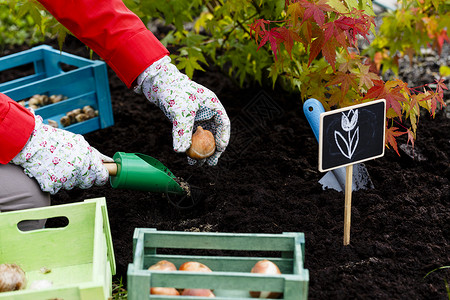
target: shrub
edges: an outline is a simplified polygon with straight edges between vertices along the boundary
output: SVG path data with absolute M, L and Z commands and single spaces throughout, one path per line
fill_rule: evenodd
M 435 79 L 434 89 L 429 85 L 410 87 L 400 79 L 396 78 L 385 81 L 380 76 L 381 64 L 386 69 L 395 66 L 395 55 L 412 54 L 432 41 L 439 48 L 447 38 L 446 31 L 448 24 L 448 3 L 437 0 L 403 0 L 405 8 L 385 15 L 377 38 L 361 53 L 358 43 L 361 36 L 366 39 L 370 33 L 376 34 L 371 0 L 276 0 L 272 1 L 254 0 L 124 0 L 125 4 L 145 22 L 161 19 L 174 27 L 162 39 L 163 44 L 178 49 L 171 56 L 175 64 L 190 77 L 209 63 L 213 63 L 242 85 L 248 81 L 255 81 L 265 85 L 267 77 L 271 79 L 272 85 L 279 84 L 288 90 L 298 92 L 303 100 L 313 97 L 319 100 L 327 110 L 384 98 L 387 104 L 386 145 L 391 147 L 398 153 L 396 140 L 399 135 L 407 134 L 408 142 L 414 143 L 421 107 L 434 116 L 439 105 L 444 105 L 443 92 L 447 88 L 442 79 Z M 22 11 L 30 11 L 43 33 L 50 29 L 53 33 L 58 32 L 61 44 L 66 32 L 44 13 L 36 13 L 37 3 L 23 0 L 13 0 L 19 5 L 24 5 Z M 401 35 L 393 44 L 389 43 L 392 32 Z M 419 45 L 412 45 L 416 37 Z

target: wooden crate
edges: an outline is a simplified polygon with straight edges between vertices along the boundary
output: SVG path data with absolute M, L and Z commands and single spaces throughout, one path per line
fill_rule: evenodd
M 0 91 L 16 101 L 26 100 L 36 94 L 51 96 L 60 94 L 69 98 L 65 100 L 38 108 L 34 111 L 44 119 L 44 123 L 48 123 L 49 119 L 58 122 L 58 127 L 72 132 L 82 134 L 114 125 L 108 77 L 106 65 L 103 61 L 87 59 L 58 50 L 46 45 L 41 45 L 18 53 L 0 57 L 0 72 L 20 67 L 25 68 L 31 68 L 31 74 L 26 76 L 9 81 L 0 83 Z M 65 127 L 60 124 L 60 118 L 72 110 L 84 107 L 89 105 L 99 112 L 97 117 Z
M 184 299 L 177 296 L 167 296 L 149 295 L 150 287 L 198 288 L 212 289 L 218 300 L 233 299 L 252 299 L 248 291 L 265 291 L 284 292 L 281 299 L 292 300 L 298 300 L 307 299 L 309 278 L 308 270 L 303 268 L 304 260 L 304 233 L 264 234 L 242 234 L 226 233 L 159 231 L 149 228 L 137 228 L 134 233 L 133 258 L 133 263 L 129 264 L 127 278 L 128 300 L 135 300 L 150 299 L 154 300 L 171 299 Z M 177 268 L 183 263 L 189 261 L 197 261 L 206 265 L 214 272 L 208 273 L 177 271 L 148 271 L 148 267 L 161 260 L 168 260 L 175 264 Z M 266 275 L 249 273 L 251 269 L 256 262 L 263 259 L 269 259 L 281 269 L 282 275 Z M 186 299 L 205 299 L 200 297 L 186 297 Z M 202 254 L 192 254 L 192 252 L 201 252 Z M 248 253 L 257 253 L 254 256 Z
M 36 280 L 48 280 L 53 282 L 52 288 L 33 290 L 27 289 L 16 291 L 0 293 L 0 300 L 43 300 L 53 299 L 76 300 L 108 300 L 112 293 L 112 277 L 115 273 L 115 262 L 105 199 L 97 198 L 77 203 L 0 213 L 0 263 L 14 263 L 18 265 L 25 271 L 29 287 Z M 67 217 L 68 225 L 61 228 L 51 228 L 28 231 L 24 232 L 18 229 L 17 224 L 21 221 L 53 218 L 54 217 Z M 41 272 L 42 267 L 49 269 L 49 273 Z

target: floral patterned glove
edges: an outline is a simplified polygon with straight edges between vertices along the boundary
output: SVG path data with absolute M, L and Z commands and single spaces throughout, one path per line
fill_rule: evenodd
M 28 176 L 33 177 L 37 180 L 42 190 L 51 194 L 57 193 L 61 188 L 69 190 L 75 187 L 85 189 L 94 185 L 103 185 L 108 181 L 109 175 L 107 170 L 103 165 L 102 160 L 107 161 L 112 161 L 112 159 L 105 156 L 88 144 L 82 135 L 72 133 L 68 131 L 51 127 L 43 124 L 41 116 L 35 116 L 35 128 L 24 148 L 21 151 L 10 163 L 22 166 L 25 172 Z
M 230 121 L 224 108 L 214 93 L 206 88 L 192 81 L 178 70 L 175 65 L 171 64 L 171 60 L 167 55 L 151 65 L 138 77 L 135 92 L 144 94 L 148 100 L 159 107 L 172 122 L 173 126 L 172 132 L 173 140 L 173 147 L 175 152 L 184 152 L 190 147 L 193 130 L 199 125 L 209 130 L 214 134 L 216 143 L 216 152 L 211 156 L 206 159 L 207 165 L 216 165 L 220 156 L 228 145 L 230 134 Z M 198 162 L 188 157 L 189 164 L 194 164 Z M 203 164 L 206 160 L 201 160 L 198 165 Z

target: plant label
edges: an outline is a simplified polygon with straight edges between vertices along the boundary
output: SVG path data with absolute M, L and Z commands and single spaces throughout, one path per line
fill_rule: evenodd
M 319 170 L 322 172 L 380 157 L 384 155 L 385 143 L 386 101 L 383 99 L 378 100 L 321 113 L 320 118 L 319 143 Z

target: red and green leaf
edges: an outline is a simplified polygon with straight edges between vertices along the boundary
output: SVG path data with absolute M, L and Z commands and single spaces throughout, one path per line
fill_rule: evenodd
M 395 150 L 398 155 L 400 155 L 398 151 L 398 148 L 396 138 L 406 133 L 407 132 L 400 132 L 397 127 L 391 127 L 386 129 L 385 136 L 386 146 L 389 147 L 389 144 Z
M 411 128 L 404 127 L 406 131 L 402 132 L 395 127 L 387 128 L 386 133 L 386 146 L 391 147 L 398 153 L 396 138 L 404 134 L 408 134 L 408 143 L 414 144 L 415 136 L 421 107 L 425 108 L 434 116 L 439 104 L 445 105 L 443 98 L 444 91 L 447 87 L 442 80 L 436 80 L 435 92 L 426 84 L 422 92 L 408 87 L 408 84 L 398 79 L 383 81 L 378 74 L 381 70 L 392 69 L 395 74 L 398 70 L 398 60 L 405 52 L 411 57 L 417 49 L 413 43 L 399 48 L 397 44 L 403 41 L 392 40 L 391 48 L 387 49 L 385 44 L 374 48 L 372 60 L 364 61 L 364 57 L 351 49 L 356 49 L 359 36 L 366 38 L 373 29 L 375 24 L 372 10 L 358 10 L 358 5 L 351 1 L 331 0 L 286 0 L 286 16 L 283 23 L 273 26 L 274 21 L 259 19 L 254 21 L 250 28 L 250 32 L 254 37 L 259 49 L 268 43 L 276 61 L 281 53 L 281 45 L 285 48 L 291 60 L 297 60 L 293 55 L 295 42 L 302 43 L 308 62 L 306 66 L 297 61 L 290 66 L 284 58 L 282 64 L 286 66 L 285 76 L 290 76 L 294 86 L 299 89 L 304 97 L 314 97 L 321 100 L 327 109 L 346 106 L 377 99 L 386 99 L 386 119 L 397 119 L 401 122 L 403 118 L 409 120 Z M 428 42 L 435 40 L 439 47 L 449 39 L 444 25 L 436 26 L 437 21 L 431 18 L 421 19 L 422 11 L 415 10 L 402 17 L 392 13 L 396 21 L 404 22 L 410 18 L 417 18 L 414 29 L 410 26 L 409 30 L 425 31 L 429 35 Z M 389 57 L 389 49 L 400 54 Z M 392 31 L 389 22 L 382 30 Z M 295 65 L 302 70 L 288 69 Z
M 327 0 L 320 0 L 316 2 L 313 1 L 301 0 L 300 1 L 302 5 L 305 9 L 305 11 L 303 16 L 304 20 L 308 20 L 309 18 L 313 18 L 316 23 L 320 26 L 321 26 L 325 23 L 326 15 L 325 13 L 328 12 L 335 11 L 332 7 L 327 4 Z

